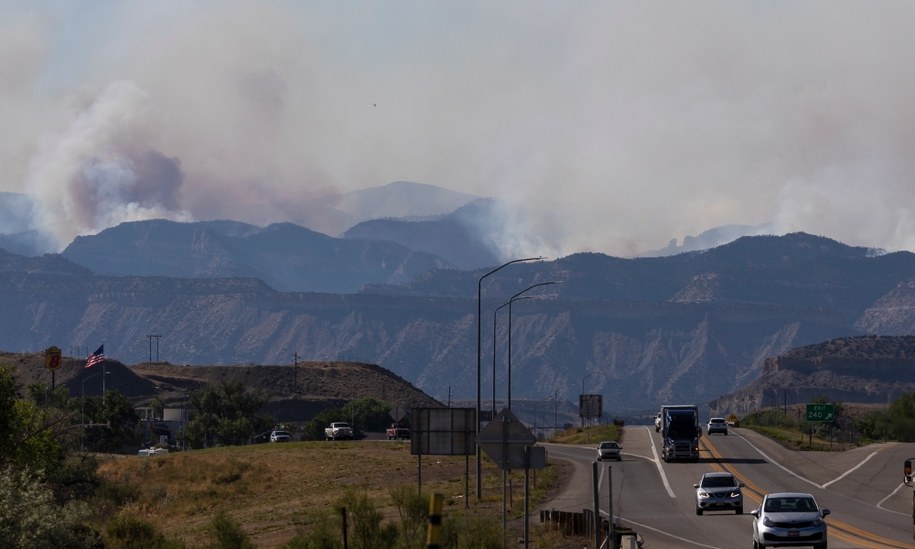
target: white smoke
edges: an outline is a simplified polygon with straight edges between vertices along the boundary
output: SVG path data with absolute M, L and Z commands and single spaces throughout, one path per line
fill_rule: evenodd
M 131 82 L 113 82 L 88 103 L 79 107 L 61 133 L 46 136 L 34 155 L 26 177 L 26 187 L 40 201 L 39 226 L 57 238 L 59 243 L 66 244 L 76 235 L 93 233 L 124 221 L 157 218 L 180 220 L 190 219 L 190 214 L 180 209 L 180 189 L 183 178 L 178 160 L 168 158 L 152 148 L 157 137 L 149 132 L 154 125 L 154 115 L 149 111 L 147 94 Z
M 720 225 L 772 225 L 777 232 L 806 231 L 857 245 L 915 250 L 915 201 L 910 174 L 915 173 L 915 75 L 905 69 L 915 62 L 914 4 L 886 1 L 635 3 L 522 1 L 301 3 L 283 1 L 165 2 L 100 5 L 0 6 L 0 53 L 0 78 L 0 123 L 17 129 L 0 137 L 0 190 L 37 193 L 44 213 L 41 223 L 62 241 L 132 218 L 231 219 L 259 224 L 285 220 L 305 224 L 327 214 L 318 206 L 325 195 L 403 180 L 418 181 L 476 195 L 497 197 L 515 206 L 491 222 L 498 246 L 507 256 L 562 255 L 583 250 L 629 256 Z

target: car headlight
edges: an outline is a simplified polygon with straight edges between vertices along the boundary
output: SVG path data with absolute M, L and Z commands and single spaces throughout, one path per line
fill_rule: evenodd
M 731 492 L 729 497 L 738 497 L 742 494 L 741 493 L 739 489 Z
M 763 525 L 767 527 L 771 527 L 773 526 L 773 522 L 767 516 L 763 518 Z
M 698 497 L 704 499 L 709 497 L 709 495 L 706 491 L 702 490 L 701 490 L 697 492 Z
M 813 526 L 818 527 L 823 525 L 823 520 L 820 518 L 816 518 L 812 523 Z

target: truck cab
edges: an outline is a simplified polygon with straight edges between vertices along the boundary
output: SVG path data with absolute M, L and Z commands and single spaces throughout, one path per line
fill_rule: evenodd
M 699 438 L 702 432 L 699 422 L 698 406 L 692 405 L 664 405 L 661 409 L 662 458 L 667 462 L 678 460 L 698 462 L 699 456 Z

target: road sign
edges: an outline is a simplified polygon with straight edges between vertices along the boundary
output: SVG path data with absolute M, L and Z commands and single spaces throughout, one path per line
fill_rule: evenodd
M 835 413 L 834 404 L 806 404 L 806 416 L 808 422 L 835 422 Z
M 53 371 L 59 369 L 61 365 L 61 349 L 55 346 L 52 346 L 47 349 L 45 353 L 45 367 L 48 369 Z
M 503 470 L 530 468 L 542 468 L 545 464 L 545 454 L 533 447 L 536 442 L 536 438 L 526 426 L 508 409 L 503 409 L 480 433 L 477 439 L 478 444 L 495 463 Z

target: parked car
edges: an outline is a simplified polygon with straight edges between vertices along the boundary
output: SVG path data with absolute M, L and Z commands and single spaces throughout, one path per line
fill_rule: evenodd
M 750 512 L 754 516 L 753 525 L 753 543 L 754 549 L 770 547 L 811 546 L 818 549 L 827 549 L 827 525 L 824 519 L 831 512 L 827 509 L 820 509 L 812 495 L 807 493 L 784 492 L 767 494 L 763 497 L 760 507 Z
M 617 461 L 621 461 L 621 446 L 615 441 L 601 441 L 597 448 L 597 460 L 600 461 L 608 459 L 612 459 Z
M 292 440 L 290 433 L 280 430 L 273 430 L 270 435 L 270 443 L 284 442 L 288 442 Z
M 730 472 L 709 472 L 702 475 L 699 482 L 693 485 L 696 490 L 696 515 L 702 515 L 704 511 L 733 510 L 739 515 L 743 513 L 743 494 L 741 488 L 745 485 L 739 482 Z
M 169 454 L 169 449 L 165 448 L 153 446 L 151 447 L 138 450 L 138 456 L 142 456 L 146 457 L 158 455 Z
M 707 427 L 707 434 L 710 435 L 716 433 L 720 433 L 726 435 L 728 434 L 728 427 L 727 423 L 725 419 L 721 417 L 714 417 L 709 420 Z

